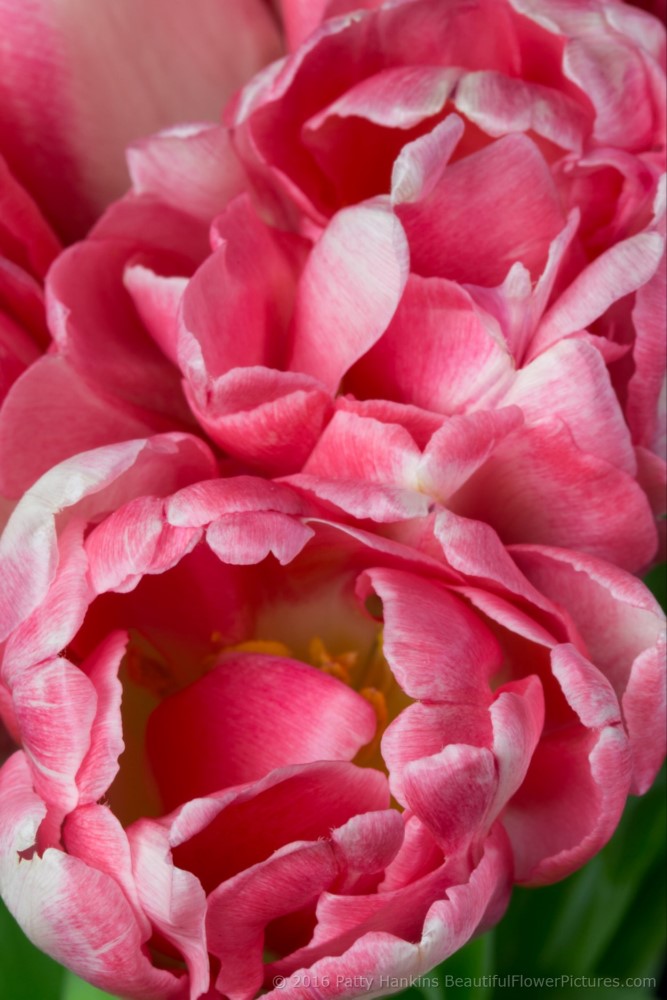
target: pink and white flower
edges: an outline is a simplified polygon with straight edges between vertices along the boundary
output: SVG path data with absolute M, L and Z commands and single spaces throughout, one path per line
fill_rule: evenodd
M 655 559 L 665 466 L 661 451 L 660 393 L 664 378 L 664 93 L 664 31 L 653 17 L 616 0 L 581 3 L 403 0 L 392 4 L 283 4 L 293 52 L 256 76 L 226 109 L 226 125 L 191 125 L 139 141 L 128 152 L 134 192 L 113 206 L 85 241 L 62 255 L 48 278 L 49 324 L 57 349 L 18 382 L 1 412 L 0 491 L 14 498 L 51 465 L 82 449 L 145 434 L 197 428 L 243 469 L 271 476 L 300 474 L 299 484 L 349 517 L 404 520 L 424 496 L 459 513 L 490 522 L 504 540 L 582 549 L 636 572 Z M 397 444 L 379 463 L 374 448 L 384 434 Z M 40 451 L 26 447 L 39 425 Z
M 328 978 L 327 996 L 355 996 L 339 984 L 356 976 L 408 976 L 426 972 L 502 913 L 511 879 L 532 884 L 554 881 L 583 864 L 612 834 L 629 792 L 648 788 L 664 755 L 662 616 L 645 588 L 626 573 L 590 556 L 530 544 L 506 550 L 490 528 L 443 510 L 406 543 L 315 515 L 292 488 L 245 475 L 219 479 L 209 450 L 195 437 L 173 433 L 92 451 L 53 468 L 19 502 L 0 541 L 2 668 L 0 707 L 5 724 L 21 748 L 0 771 L 0 890 L 31 939 L 96 985 L 136 998 L 223 996 L 249 999 L 279 976 L 288 980 L 280 995 L 305 997 L 304 974 Z

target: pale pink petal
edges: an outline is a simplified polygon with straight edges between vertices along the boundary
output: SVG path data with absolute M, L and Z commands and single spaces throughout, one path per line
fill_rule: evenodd
M 533 675 L 519 681 L 514 681 L 502 686 L 489 710 L 492 723 L 493 735 L 491 746 L 496 761 L 498 780 L 496 795 L 485 821 L 492 822 L 514 793 L 521 787 L 542 734 L 545 708 L 545 696 L 539 679 Z
M 281 849 L 261 864 L 243 871 L 217 888 L 209 897 L 207 923 L 211 953 L 220 959 L 221 967 L 216 982 L 217 989 L 231 1000 L 251 1000 L 262 985 L 264 976 L 263 955 L 265 926 L 271 921 L 315 903 L 318 897 L 336 878 L 338 867 L 331 844 L 323 842 L 292 844 Z
M 498 778 L 494 756 L 489 749 L 457 744 L 449 744 L 437 754 L 408 763 L 403 770 L 402 782 L 406 805 L 425 823 L 446 855 L 464 850 L 478 837 L 485 833 L 485 819 L 497 792 Z
M 632 475 L 637 471 L 630 435 L 605 365 L 598 351 L 589 344 L 574 340 L 556 344 L 530 364 L 518 371 L 514 383 L 503 399 L 503 404 L 521 406 L 529 422 L 547 418 L 559 417 L 567 425 L 577 445 L 584 451 L 603 459 Z
M 522 263 L 516 263 L 510 268 L 504 281 L 496 289 L 470 284 L 465 286 L 474 301 L 487 313 L 498 321 L 509 350 L 516 364 L 524 364 L 527 349 L 551 295 L 562 266 L 579 226 L 581 212 L 576 206 L 570 211 L 566 224 L 551 242 L 545 266 L 537 282 L 533 284 L 530 273 Z
M 63 844 L 67 853 L 79 859 L 92 868 L 108 875 L 119 883 L 133 909 L 139 926 L 146 938 L 152 935 L 150 923 L 142 908 L 132 870 L 132 859 L 127 834 L 108 806 L 91 804 L 76 809 L 66 817 L 63 826 Z
M 476 412 L 449 417 L 428 443 L 417 473 L 419 488 L 445 505 L 450 499 L 493 454 L 496 448 L 523 423 L 522 413 L 518 407 L 509 406 L 498 410 Z
M 343 480 L 404 485 L 416 484 L 417 469 L 421 454 L 410 434 L 402 427 L 339 410 L 326 427 L 303 469 L 306 475 L 333 480 Z
M 637 479 L 640 485 L 645 492 L 657 521 L 659 538 L 659 550 L 656 558 L 663 562 L 667 557 L 667 463 L 652 451 L 638 446 L 636 452 L 638 467 Z
M 646 284 L 655 273 L 664 251 L 664 240 L 657 232 L 639 234 L 616 244 L 591 263 L 572 281 L 543 318 L 530 347 L 530 357 L 534 357 L 556 342 L 588 327 L 616 301 Z
M 35 609 L 9 636 L 2 659 L 2 677 L 10 684 L 15 677 L 19 677 L 22 670 L 42 661 L 58 656 L 81 625 L 92 596 L 90 581 L 87 576 L 88 564 L 83 546 L 81 524 L 71 523 L 64 528 L 59 539 L 58 566 L 49 590 L 42 601 Z
M 76 775 L 80 804 L 94 803 L 107 792 L 118 771 L 118 760 L 124 749 L 121 714 L 122 685 L 118 677 L 118 671 L 127 647 L 128 637 L 126 633 L 114 632 L 109 635 L 81 665 L 95 689 L 97 697 L 96 710 L 90 733 L 90 747 Z
M 277 512 L 268 512 L 224 514 L 207 527 L 206 538 L 209 546 L 223 562 L 232 565 L 255 565 L 264 559 L 272 553 L 281 565 L 289 564 L 299 553 L 314 534 L 313 530 L 296 518 Z
M 279 5 L 285 29 L 286 36 L 291 50 L 297 49 L 306 38 L 318 27 L 325 16 L 329 0 L 279 0 Z
M 586 38 L 575 38 L 568 42 L 564 53 L 563 68 L 566 75 L 577 84 L 588 97 L 595 109 L 593 139 L 601 146 L 609 145 L 631 150 L 640 150 L 650 147 L 655 131 L 656 103 L 659 88 L 653 86 L 651 70 L 643 53 L 627 39 L 616 33 L 607 35 L 589 33 Z
M 403 821 L 395 810 L 360 813 L 318 842 L 298 842 L 281 848 L 265 860 L 240 872 L 217 887 L 209 897 L 208 928 L 211 951 L 221 960 L 222 966 L 217 982 L 218 988 L 233 998 L 246 997 L 250 1000 L 262 983 L 263 975 L 262 953 L 265 946 L 271 947 L 271 938 L 265 939 L 268 924 L 316 902 L 321 892 L 334 884 L 340 892 L 358 884 L 360 877 L 381 872 L 399 850 L 403 835 Z
M 477 747 L 491 746 L 493 732 L 486 697 L 475 704 L 470 703 L 428 704 L 417 703 L 407 706 L 388 726 L 382 739 L 382 755 L 389 769 L 392 793 L 400 802 L 405 802 L 405 792 L 403 784 L 403 772 L 406 764 L 423 758 L 434 757 L 448 744 L 465 744 Z
M 41 801 L 32 789 L 30 772 L 23 754 L 15 754 L 4 766 L 0 774 L 0 794 L 3 804 L 0 826 L 0 890 L 7 906 L 32 942 L 60 962 L 102 990 L 122 993 L 134 1000 L 184 1000 L 187 995 L 183 982 L 172 973 L 154 968 L 143 951 L 149 932 L 144 921 L 139 919 L 116 878 L 56 849 L 50 848 L 28 860 L 19 855 L 32 850 L 45 809 Z
M 176 527 L 198 527 L 212 522 L 222 515 L 243 512 L 274 511 L 296 515 L 305 513 L 305 507 L 300 498 L 288 487 L 258 478 L 246 476 L 239 476 L 227 479 L 218 479 L 195 483 L 175 493 L 165 501 L 166 520 Z
M 530 546 L 513 546 L 512 555 L 528 578 L 553 600 L 565 607 L 585 641 L 590 659 L 611 683 L 622 706 L 624 723 L 629 736 L 633 762 L 633 792 L 642 793 L 650 786 L 664 758 L 666 739 L 663 712 L 665 680 L 664 661 L 664 617 L 656 601 L 642 583 L 623 571 L 588 555 Z
M 202 123 L 185 126 L 180 125 L 131 144 L 127 151 L 127 163 L 134 190 L 140 194 L 148 193 L 207 224 L 221 212 L 229 201 L 245 189 L 245 176 L 230 140 L 229 131 L 222 126 Z
M 283 480 L 308 497 L 320 501 L 327 515 L 341 513 L 353 516 L 358 519 L 369 519 L 381 523 L 393 522 L 426 516 L 430 505 L 429 498 L 411 489 L 405 489 L 389 485 L 369 483 L 362 480 L 328 480 L 315 475 L 297 474 Z
M 554 880 L 577 868 L 604 845 L 617 825 L 628 794 L 631 772 L 630 750 L 621 727 L 619 706 L 610 684 L 584 657 L 571 647 L 559 646 L 552 652 L 552 667 L 566 698 L 582 724 L 570 723 L 545 734 L 534 754 L 526 779 L 507 809 L 504 819 L 515 849 L 518 879 L 538 884 Z
M 440 866 L 443 860 L 443 856 L 432 835 L 419 819 L 404 811 L 405 831 L 402 845 L 393 861 L 387 866 L 384 877 L 378 888 L 383 892 L 388 892 L 408 886 Z
M 188 284 L 182 302 L 178 350 L 182 371 L 197 386 L 205 375 L 212 380 L 239 366 L 284 367 L 286 351 L 286 329 L 292 312 L 296 282 L 303 252 L 302 242 L 295 237 L 270 228 L 256 214 L 248 195 L 244 194 L 233 201 L 216 223 L 221 244 L 199 269 Z
M 185 383 L 186 395 L 199 422 L 215 441 L 230 454 L 272 475 L 293 473 L 301 467 L 311 451 L 332 408 L 331 395 L 317 379 L 299 373 L 278 371 L 260 367 L 236 368 L 216 380 L 207 399 L 200 401 Z
M 493 529 L 485 523 L 458 516 L 450 511 L 444 510 L 438 513 L 434 528 L 434 532 L 440 544 L 447 563 L 465 579 L 467 585 L 481 585 L 481 590 L 492 593 L 499 589 L 501 593 L 526 601 L 533 612 L 537 609 L 551 616 L 551 624 L 557 628 L 561 624 L 556 619 L 556 608 L 519 570 Z
M 420 883 L 415 884 L 415 894 L 426 897 L 429 888 L 436 897 L 417 932 L 415 944 L 414 925 L 418 908 L 410 906 L 410 892 L 404 901 L 398 896 L 392 915 L 398 934 L 375 928 L 370 920 L 368 932 L 359 938 L 339 956 L 323 958 L 308 967 L 289 972 L 285 981 L 265 995 L 272 1000 L 280 1000 L 281 995 L 291 1000 L 310 1000 L 312 990 L 304 985 L 305 972 L 323 983 L 319 989 L 321 1000 L 329 998 L 353 998 L 359 996 L 359 977 L 366 977 L 364 988 L 367 995 L 387 996 L 387 977 L 417 978 L 424 975 L 465 943 L 473 934 L 490 908 L 500 917 L 508 896 L 510 862 L 505 838 L 501 829 L 496 829 L 493 836 L 487 839 L 481 859 L 468 878 L 453 884 L 447 866 L 443 871 L 440 886 L 435 879 L 420 892 Z M 406 927 L 405 938 L 401 936 L 402 927 Z
M 178 365 L 178 315 L 183 294 L 188 284 L 188 279 L 176 276 L 162 276 L 143 265 L 137 263 L 127 267 L 124 272 L 123 283 L 131 298 L 145 328 L 164 354 L 174 365 Z
M 376 342 L 389 324 L 399 302 L 408 274 L 408 249 L 402 226 L 387 204 L 379 200 L 340 211 L 333 219 L 310 254 L 298 288 L 292 327 L 293 345 L 289 367 L 317 378 L 334 393 L 342 377 L 352 364 Z
M 316 137 L 312 134 L 324 127 L 330 118 L 360 117 L 369 122 L 389 128 L 408 129 L 441 111 L 457 78 L 448 68 L 436 66 L 417 66 L 392 67 L 367 77 L 351 87 L 342 95 L 306 121 L 303 127 L 305 141 L 310 145 Z
M 660 396 L 664 393 L 664 374 L 667 361 L 667 350 L 664 332 L 667 325 L 666 304 L 667 300 L 666 271 L 667 265 L 663 256 L 655 275 L 637 291 L 632 317 L 635 333 L 635 342 L 633 348 L 634 371 L 628 385 L 628 398 L 626 406 L 627 419 L 636 442 L 665 456 L 664 439 L 664 402 L 661 408 Z
M 174 433 L 112 445 L 76 456 L 54 467 L 26 493 L 14 510 L 0 539 L 0 570 L 4 581 L 0 599 L 0 636 L 4 638 L 37 607 L 42 603 L 55 576 L 58 563 L 58 552 L 55 517 L 58 513 L 60 531 L 73 514 L 91 519 L 140 494 L 165 495 L 192 481 L 210 478 L 215 469 L 211 454 L 203 443 L 194 437 Z
M 404 145 L 393 164 L 391 179 L 391 198 L 394 205 L 420 201 L 432 192 L 439 180 L 452 154 L 464 131 L 464 123 L 457 115 L 449 115 L 430 132 Z
M 567 95 L 544 85 L 515 78 L 496 72 L 483 71 L 464 75 L 458 84 L 453 102 L 458 111 L 489 135 L 496 137 L 511 133 L 532 132 L 549 140 L 564 149 L 580 153 L 591 129 L 593 115 L 587 114 L 582 104 Z
M 85 0 L 63 0 L 55 5 L 41 0 L 18 12 L 11 1 L 0 5 L 0 34 L 8 41 L 2 52 L 0 99 L 5 152 L 14 170 L 38 199 L 49 217 L 68 238 L 81 235 L 106 203 L 121 194 L 130 183 L 122 155 L 129 141 L 177 121 L 217 119 L 226 99 L 258 69 L 280 53 L 277 31 L 267 6 L 259 0 L 196 0 L 186 8 L 177 0 L 137 5 L 127 0 L 97 3 L 92 13 Z M 150 59 L 146 53 L 146 39 L 150 41 Z
M 97 698 L 95 687 L 82 671 L 62 657 L 44 662 L 23 671 L 13 684 L 12 696 L 23 747 L 31 766 L 35 790 L 47 805 L 54 807 L 60 817 L 77 805 L 79 797 L 76 775 L 90 748 L 91 732 L 97 709 Z
M 402 689 L 412 697 L 431 700 L 476 701 L 485 694 L 487 678 L 500 666 L 502 655 L 497 641 L 484 623 L 466 604 L 440 584 L 397 570 L 374 569 L 365 573 L 360 584 L 364 596 L 372 591 L 382 600 L 384 624 L 383 651 Z
M 210 981 L 209 958 L 205 931 L 206 895 L 196 876 L 179 868 L 173 863 L 171 838 L 167 829 L 159 823 L 140 821 L 132 825 L 128 832 L 136 892 L 144 912 L 153 926 L 184 958 L 188 969 L 191 1000 L 196 1000 L 207 991 Z
M 166 522 L 164 502 L 156 497 L 139 497 L 116 510 L 88 535 L 85 546 L 89 564 L 90 581 L 97 594 L 113 590 L 124 591 L 131 589 L 147 573 L 165 572 L 179 561 L 198 542 L 201 532 L 196 529 L 174 527 Z
M 168 828 L 176 865 L 198 875 L 207 893 L 225 880 L 261 861 L 286 844 L 302 840 L 314 841 L 330 837 L 331 830 L 361 813 L 389 809 L 389 792 L 385 775 L 372 768 L 360 768 L 342 761 L 320 761 L 311 764 L 293 765 L 275 770 L 259 781 L 225 790 L 210 798 L 189 801 L 164 820 L 141 822 L 158 824 Z M 218 850 L 221 843 L 225 843 L 225 852 Z

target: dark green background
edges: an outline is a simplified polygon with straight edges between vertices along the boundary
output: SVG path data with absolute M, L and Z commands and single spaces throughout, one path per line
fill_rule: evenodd
M 481 979 L 485 975 L 561 976 L 616 977 L 621 980 L 637 977 L 655 977 L 659 983 L 663 967 L 667 920 L 665 847 L 667 824 L 664 770 L 650 793 L 641 799 L 631 799 L 617 832 L 605 849 L 580 871 L 557 885 L 533 890 L 515 889 L 508 913 L 495 930 L 472 942 L 427 977 L 444 984 L 446 976 Z M 108 995 L 95 990 L 33 948 L 4 908 L 0 908 L 0 1000 L 102 1000 Z M 413 988 L 400 995 L 405 1000 L 434 1000 L 445 995 L 452 1000 L 513 1000 L 518 996 L 556 1000 L 580 995 L 586 999 L 609 998 L 616 1000 L 647 1000 L 661 994 L 653 989 L 512 987 L 500 988 Z M 646 580 L 665 606 L 665 572 L 659 568 Z

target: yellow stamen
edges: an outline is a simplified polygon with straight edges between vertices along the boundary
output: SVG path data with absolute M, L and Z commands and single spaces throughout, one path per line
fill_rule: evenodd
M 243 642 L 230 646 L 225 647 L 225 652 L 242 652 L 253 653 L 292 658 L 292 651 L 286 645 L 278 641 L 257 639 Z
M 388 722 L 388 713 L 386 701 L 384 694 L 375 688 L 371 687 L 365 687 L 359 692 L 372 706 L 376 714 L 377 722 L 376 739 L 382 734 Z

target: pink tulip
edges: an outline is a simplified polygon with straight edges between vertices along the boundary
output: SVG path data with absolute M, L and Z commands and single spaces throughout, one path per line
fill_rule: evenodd
M 630 790 L 641 794 L 651 783 L 664 755 L 663 617 L 644 586 L 622 571 L 591 556 L 535 545 L 504 548 L 491 528 L 447 512 L 408 525 L 399 541 L 317 515 L 291 487 L 251 477 L 213 478 L 217 467 L 207 447 L 194 436 L 172 433 L 89 451 L 54 468 L 21 498 L 0 541 L 0 639 L 4 640 L 0 712 L 21 747 L 0 770 L 0 892 L 36 944 L 101 988 L 135 998 L 253 997 L 264 987 L 273 996 L 305 997 L 317 976 L 327 997 L 379 992 L 386 978 L 423 974 L 503 913 L 510 878 L 535 885 L 560 878 L 586 862 L 611 836 Z M 371 985 L 347 989 L 342 984 L 362 975 Z
M 390 5 L 369 2 L 354 14 L 341 2 L 302 4 L 282 4 L 293 53 L 259 73 L 226 108 L 226 126 L 201 123 L 172 129 L 134 144 L 127 153 L 134 193 L 114 204 L 85 241 L 63 254 L 50 272 L 47 285 L 49 325 L 56 348 L 16 383 L 0 413 L 0 493 L 14 499 L 50 466 L 84 449 L 151 433 L 197 429 L 241 467 L 269 476 L 298 476 L 290 482 L 341 516 L 385 522 L 408 520 L 433 503 L 492 524 L 506 543 L 546 544 L 585 551 L 636 572 L 656 558 L 665 473 L 659 404 L 665 368 L 664 331 L 664 31 L 651 15 L 612 0 L 579 3 L 404 0 Z M 391 436 L 396 450 L 384 449 L 381 436 Z
M 29 436 L 31 459 L 43 471 L 62 457 L 91 446 L 164 428 L 142 408 L 124 407 L 84 380 L 73 380 L 66 365 L 54 353 L 45 313 L 43 281 L 61 246 L 46 218 L 66 241 L 81 235 L 111 200 L 124 192 L 131 182 L 124 163 L 124 146 L 139 135 L 182 119 L 218 115 L 229 95 L 281 48 L 273 16 L 264 0 L 198 0 L 186 6 L 176 0 L 78 2 L 34 0 L 22 5 L 0 0 L 0 364 L 0 404 L 21 375 L 50 347 L 49 355 L 34 366 L 38 384 L 20 382 L 5 414 L 1 448 L 15 456 L 23 450 L 22 434 Z M 56 426 L 66 442 L 55 455 L 49 445 Z M 110 407 L 117 415 L 109 427 L 104 415 Z M 13 458 L 9 478 L 22 475 Z M 9 482 L 4 484 L 1 493 L 17 496 Z M 36 477 L 30 467 L 26 485 Z M 97 430 L 85 428 L 90 419 Z

